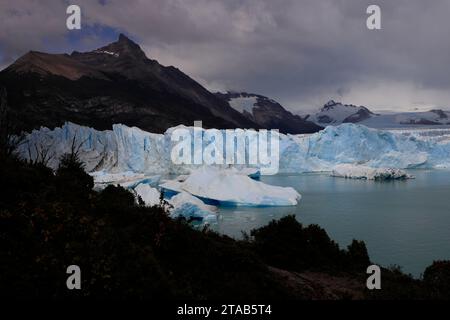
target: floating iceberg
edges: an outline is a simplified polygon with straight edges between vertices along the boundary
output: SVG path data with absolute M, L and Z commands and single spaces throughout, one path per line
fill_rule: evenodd
M 211 222 L 216 221 L 216 213 L 217 209 L 216 207 L 204 204 L 201 200 L 185 192 L 181 192 L 166 201 L 171 205 L 167 208 L 172 218 L 176 218 L 181 216 L 187 219 L 199 220 L 203 222 Z M 160 204 L 160 192 L 155 188 L 150 187 L 149 184 L 138 184 L 134 189 L 135 194 L 141 198 L 146 206 L 154 206 Z
M 135 187 L 134 190 L 136 194 L 137 195 L 143 200 L 146 206 L 152 206 L 159 205 L 160 201 L 160 192 L 155 188 L 153 188 L 147 184 L 142 183 Z
M 188 219 L 196 219 L 200 220 L 204 222 L 215 222 L 217 218 L 216 212 L 218 208 L 204 203 L 199 199 L 185 192 L 181 192 L 169 199 L 168 202 L 173 207 L 169 209 L 171 217 L 175 218 L 180 216 L 184 217 Z
M 161 187 L 172 192 L 187 192 L 203 200 L 208 203 L 224 206 L 287 206 L 296 205 L 301 198 L 300 194 L 292 188 L 288 187 L 271 186 L 252 179 L 246 175 L 236 173 L 234 170 L 226 170 L 205 166 L 194 171 L 186 178 L 172 180 L 162 184 Z
M 403 170 L 391 168 L 374 168 L 366 166 L 359 165 L 345 164 L 341 164 L 334 167 L 332 171 L 331 175 L 335 177 L 339 177 L 356 179 L 379 180 L 379 181 L 386 180 L 397 180 L 414 178 Z

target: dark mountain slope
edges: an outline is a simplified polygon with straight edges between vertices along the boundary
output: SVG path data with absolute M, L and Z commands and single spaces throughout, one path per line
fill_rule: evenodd
M 94 51 L 83 53 L 75 52 L 70 55 L 29 52 L 0 73 L 0 86 L 7 88 L 9 103 L 12 107 L 12 115 L 19 129 L 28 131 L 41 126 L 54 127 L 59 126 L 67 120 L 99 129 L 106 129 L 116 122 L 154 132 L 163 132 L 169 127 L 181 124 L 192 125 L 194 120 L 202 120 L 204 127 L 226 128 L 245 127 L 260 128 L 257 124 L 234 110 L 225 102 L 208 91 L 192 79 L 176 68 L 162 66 L 157 61 L 148 59 L 138 45 L 121 34 L 118 41 Z
M 277 102 L 264 96 L 260 95 L 243 92 L 242 93 L 230 92 L 226 93 L 216 93 L 216 95 L 228 103 L 232 107 L 240 112 L 250 120 L 255 122 L 263 128 L 272 129 L 279 129 L 281 133 L 289 133 L 293 134 L 308 133 L 315 133 L 323 128 L 311 121 L 307 121 L 301 117 L 293 114 L 287 110 Z

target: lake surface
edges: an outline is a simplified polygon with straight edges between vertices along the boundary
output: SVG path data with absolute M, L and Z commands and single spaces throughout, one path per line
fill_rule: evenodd
M 308 174 L 285 176 L 267 176 L 260 178 L 263 182 L 274 185 L 293 187 L 302 194 L 302 199 L 296 207 L 280 207 L 256 208 L 242 207 L 220 208 L 218 223 L 210 227 L 214 230 L 238 238 L 242 237 L 241 231 L 247 231 L 265 225 L 273 219 L 278 219 L 288 214 L 295 214 L 297 219 L 304 224 L 317 224 L 324 228 L 332 239 L 338 242 L 341 248 L 347 246 L 353 239 L 364 240 L 367 246 L 371 260 L 384 266 L 399 265 L 406 272 L 418 277 L 433 260 L 441 259 L 450 259 L 450 171 L 442 170 L 409 170 L 416 178 L 412 180 L 381 182 L 347 179 L 331 177 L 326 174 Z

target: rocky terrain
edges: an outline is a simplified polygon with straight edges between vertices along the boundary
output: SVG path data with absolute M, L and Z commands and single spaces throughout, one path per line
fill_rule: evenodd
M 224 100 L 233 108 L 241 113 L 250 120 L 267 129 L 279 129 L 281 133 L 289 133 L 293 134 L 304 133 L 313 133 L 318 131 L 323 128 L 316 123 L 303 119 L 300 115 L 295 115 L 288 111 L 280 104 L 274 100 L 264 96 L 260 95 L 243 92 L 242 93 L 230 92 L 225 93 L 216 93 L 217 96 Z
M 248 119 L 175 67 L 166 67 L 148 58 L 138 45 L 124 35 L 120 35 L 118 41 L 90 52 L 66 54 L 50 54 L 31 51 L 20 58 L 0 73 L 0 86 L 6 87 L 9 102 L 19 129 L 28 131 L 43 126 L 53 128 L 62 124 L 66 121 L 92 126 L 98 129 L 108 129 L 116 122 L 155 132 L 163 132 L 169 127 L 181 124 L 192 125 L 194 120 L 202 120 L 205 127 L 229 128 L 242 127 L 259 127 L 256 123 Z
M 213 94 L 180 70 L 172 66 L 163 66 L 156 61 L 148 58 L 138 44 L 121 34 L 116 42 L 89 52 L 74 52 L 70 54 L 53 54 L 31 51 L 21 57 L 0 73 L 0 83 L 8 92 L 8 102 L 12 109 L 11 114 L 18 130 L 30 131 L 41 126 L 52 128 L 60 126 L 67 121 L 100 129 L 111 129 L 113 124 L 119 123 L 153 132 L 163 132 L 170 127 L 182 124 L 191 126 L 195 120 L 201 120 L 205 128 L 276 128 L 285 133 L 306 133 L 318 131 L 321 127 L 289 112 L 275 102 L 259 95 L 257 107 L 253 115 L 244 114 L 231 107 L 225 97 Z

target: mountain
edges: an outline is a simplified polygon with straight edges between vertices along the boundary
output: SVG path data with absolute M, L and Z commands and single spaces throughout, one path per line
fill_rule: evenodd
M 306 118 L 307 119 L 316 123 L 316 124 L 325 126 L 330 125 L 338 125 L 344 123 L 355 123 L 360 122 L 369 118 L 375 115 L 375 114 L 365 107 L 361 106 L 350 105 L 344 104 L 330 100 L 321 108 L 319 112 L 313 115 Z
M 327 103 L 316 114 L 308 115 L 305 119 L 312 121 L 319 125 L 325 126 L 332 125 L 338 125 L 344 123 L 356 123 L 365 125 L 369 127 L 378 128 L 393 128 L 424 127 L 432 127 L 438 125 L 450 125 L 450 112 L 438 109 L 434 109 L 426 112 L 404 112 L 394 113 L 376 114 L 372 112 L 367 108 L 363 106 L 347 105 L 332 100 Z
M 224 100 L 234 109 L 239 112 L 247 118 L 264 128 L 271 129 L 279 129 L 281 133 L 289 133 L 293 134 L 306 133 L 311 133 L 316 132 L 322 129 L 322 127 L 310 121 L 305 121 L 302 117 L 293 114 L 285 109 L 277 102 L 264 96 L 260 95 L 243 92 L 239 93 L 233 92 L 222 93 L 218 92 L 216 96 Z
M 444 111 L 440 109 L 434 109 L 429 111 L 423 112 L 407 112 L 399 113 L 381 114 L 366 120 L 360 123 L 367 126 L 377 128 L 397 128 L 420 127 L 427 127 L 432 128 L 438 126 L 446 126 L 450 125 L 450 111 Z
M 230 128 L 260 128 L 260 126 L 232 108 L 224 101 L 213 94 L 175 67 L 165 67 L 154 60 L 148 59 L 140 47 L 130 39 L 121 34 L 116 42 L 90 52 L 74 52 L 70 54 L 52 54 L 30 51 L 0 73 L 0 85 L 6 88 L 12 115 L 18 129 L 27 131 L 42 126 L 53 128 L 62 125 L 66 120 L 98 129 L 111 129 L 113 123 L 120 123 L 130 126 L 136 126 L 144 130 L 154 132 L 163 132 L 168 128 L 179 124 L 192 125 L 194 120 L 203 120 L 203 127 Z

